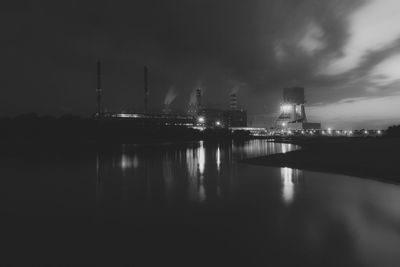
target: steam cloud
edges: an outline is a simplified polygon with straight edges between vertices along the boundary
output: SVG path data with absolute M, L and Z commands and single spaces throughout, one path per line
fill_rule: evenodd
M 232 95 L 233 94 L 237 94 L 240 88 L 240 85 L 235 85 L 232 89 L 230 94 Z
M 189 101 L 189 105 L 195 105 L 196 103 L 196 89 L 193 89 L 191 93 Z
M 194 105 L 198 104 L 197 103 L 196 94 L 196 90 L 199 88 L 201 88 L 201 94 L 203 95 L 205 90 L 204 88 L 199 86 L 200 87 L 196 87 L 192 90 L 189 101 L 189 106 Z
M 165 97 L 164 104 L 166 105 L 170 105 L 175 99 L 178 95 L 176 91 L 174 86 L 171 86 L 168 91 Z
M 228 80 L 229 86 L 232 88 L 229 94 L 232 95 L 232 94 L 236 94 L 240 91 L 239 90 L 247 87 L 247 84 L 244 82 L 239 81 L 235 80 Z

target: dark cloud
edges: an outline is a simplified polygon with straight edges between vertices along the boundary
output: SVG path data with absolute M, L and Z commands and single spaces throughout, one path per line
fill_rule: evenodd
M 329 77 L 318 74 L 321 65 L 340 54 L 349 37 L 347 17 L 366 2 L 361 0 L 356 1 L 338 0 L 332 1 L 310 0 L 253 0 L 247 1 L 229 0 L 191 0 L 151 1 L 138 0 L 123 2 L 115 1 L 21 2 L 5 8 L 1 11 L 1 30 L 2 60 L 0 64 L 3 75 L 0 81 L 2 92 L 0 103 L 2 114 L 10 114 L 34 110 L 43 113 L 58 113 L 69 112 L 88 115 L 93 112 L 95 105 L 95 63 L 98 58 L 103 61 L 105 105 L 112 110 L 127 108 L 142 109 L 142 69 L 145 64 L 150 66 L 150 95 L 152 107 L 161 109 L 167 92 L 172 85 L 178 95 L 172 106 L 183 110 L 194 87 L 200 85 L 206 89 L 205 100 L 214 104 L 227 105 L 227 94 L 238 87 L 240 100 L 255 120 L 263 114 L 271 114 L 277 109 L 282 87 L 296 84 L 306 86 L 309 102 L 329 102 L 358 95 L 344 91 L 339 94 L 334 89 L 343 83 L 343 79 L 359 77 L 388 55 L 389 51 L 382 51 L 366 58 L 363 65 L 352 72 L 339 76 Z M 302 40 L 310 29 L 315 31 L 310 40 Z M 315 50 L 306 50 L 303 43 L 315 45 Z

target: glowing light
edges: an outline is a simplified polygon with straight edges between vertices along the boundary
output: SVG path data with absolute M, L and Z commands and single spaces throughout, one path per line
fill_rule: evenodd
M 353 131 L 350 130 L 349 133 L 351 136 L 353 133 Z
M 293 200 L 294 196 L 294 192 L 293 173 L 293 169 L 285 167 L 283 168 L 281 168 L 281 177 L 283 185 L 282 196 L 283 200 L 285 203 L 286 204 L 290 204 Z
M 221 124 L 221 122 L 219 121 L 217 121 L 215 122 L 216 126 L 220 126 Z
M 198 122 L 200 123 L 204 123 L 205 122 L 205 118 L 203 117 L 198 117 Z
M 220 171 L 221 158 L 220 151 L 219 145 L 216 152 L 216 160 L 217 166 L 217 170 Z
M 281 105 L 281 112 L 286 113 L 288 113 L 292 111 L 292 106 L 290 105 L 285 104 Z
M 204 174 L 205 164 L 205 149 L 203 145 L 203 141 L 200 141 L 200 148 L 199 146 L 197 157 L 198 155 L 198 168 L 200 175 L 202 175 Z
M 287 125 L 284 121 L 281 125 L 284 127 Z
M 381 130 L 379 130 L 378 129 L 377 134 L 381 134 Z
M 139 164 L 139 161 L 137 155 L 135 155 L 132 157 L 127 156 L 129 155 L 123 154 L 121 158 L 120 165 L 121 169 L 124 170 L 130 168 L 138 168 Z
M 137 114 L 133 114 L 121 113 L 116 115 L 118 116 L 116 117 L 123 118 L 137 118 L 140 116 Z
M 364 134 L 368 134 L 368 131 L 366 130 L 365 129 Z
M 280 153 L 284 154 L 288 152 L 288 148 L 287 144 L 283 144 L 282 148 L 282 152 Z

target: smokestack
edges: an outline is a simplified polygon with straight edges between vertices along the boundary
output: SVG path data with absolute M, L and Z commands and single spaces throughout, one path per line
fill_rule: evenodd
M 198 110 L 200 107 L 201 109 L 201 89 L 199 88 L 197 89 L 196 90 L 196 102 Z
M 305 107 L 303 103 L 301 106 L 301 117 L 303 122 L 307 122 L 307 116 L 306 118 Z
M 97 86 L 96 90 L 97 96 L 97 113 L 100 114 L 102 113 L 102 97 L 101 80 L 101 63 L 99 60 L 97 63 Z
M 230 104 L 230 109 L 232 110 L 236 110 L 237 108 L 237 95 L 235 93 L 231 93 L 230 95 L 229 106 Z
M 144 109 L 146 114 L 148 111 L 148 99 L 149 95 L 148 86 L 148 67 L 146 66 L 144 66 Z

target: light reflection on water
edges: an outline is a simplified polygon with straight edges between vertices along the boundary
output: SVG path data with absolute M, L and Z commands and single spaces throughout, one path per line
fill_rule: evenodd
M 7 201 L 3 201 L 3 214 L 24 214 L 28 219 L 15 221 L 38 221 L 37 225 L 30 226 L 39 235 L 31 240 L 38 240 L 46 236 L 52 237 L 56 231 L 50 230 L 56 217 L 60 220 L 57 229 L 69 229 L 75 225 L 75 231 L 66 231 L 66 237 L 72 236 L 71 243 L 64 243 L 64 239 L 57 237 L 46 242 L 52 247 L 65 245 L 68 255 L 60 258 L 64 259 L 70 257 L 71 245 L 82 246 L 82 252 L 98 243 L 91 235 L 86 243 L 78 244 L 88 230 L 80 225 L 99 226 L 95 232 L 99 239 L 99 248 L 105 248 L 100 254 L 96 248 L 94 255 L 107 255 L 113 251 L 126 251 L 127 261 L 121 266 L 133 266 L 131 260 L 144 253 L 144 263 L 166 250 L 174 257 L 180 251 L 186 265 L 201 252 L 202 266 L 208 266 L 218 255 L 221 260 L 216 266 L 233 266 L 241 254 L 247 263 L 250 258 L 260 266 L 400 266 L 400 186 L 338 175 L 311 172 L 287 168 L 274 168 L 238 163 L 244 158 L 261 156 L 272 153 L 282 153 L 298 148 L 294 145 L 269 143 L 260 139 L 242 143 L 215 143 L 201 142 L 178 145 L 126 146 L 113 150 L 106 150 L 78 161 L 59 161 L 27 162 L 22 169 L 20 160 L 0 167 L 0 176 L 5 184 L 0 189 Z M 120 239 L 139 244 L 133 249 L 126 249 Z M 12 232 L 12 241 L 19 233 L 24 238 L 21 232 L 30 225 L 25 225 Z M 116 235 L 121 226 L 120 237 L 109 240 L 105 237 Z M 101 223 L 103 219 L 113 221 L 111 225 Z M 95 217 L 96 225 L 92 225 L 91 214 Z M 48 250 L 40 248 L 35 255 Z M 36 249 L 36 241 L 28 250 Z M 272 264 L 273 260 L 283 264 Z
M 218 145 L 216 153 L 216 159 L 218 173 L 220 171 L 221 159 L 220 147 Z
M 291 204 L 294 198 L 295 194 L 296 185 L 299 184 L 302 171 L 297 169 L 287 168 L 289 167 L 285 167 L 281 168 L 282 189 L 282 198 L 285 204 Z
M 400 266 L 400 227 L 400 210 L 396 203 L 400 203 L 400 190 L 397 186 L 384 184 L 373 181 L 326 174 L 308 172 L 289 168 L 271 168 L 238 163 L 241 159 L 266 155 L 274 153 L 285 153 L 298 147 L 288 144 L 277 144 L 259 140 L 255 140 L 239 144 L 213 144 L 201 142 L 180 146 L 136 149 L 125 146 L 122 155 L 118 153 L 111 158 L 102 159 L 102 155 L 97 156 L 95 165 L 97 176 L 96 197 L 98 205 L 111 207 L 116 203 L 121 212 L 128 212 L 132 206 L 151 205 L 178 206 L 190 203 L 202 205 L 207 204 L 228 203 L 234 199 L 251 203 L 254 197 L 256 205 L 265 205 L 265 227 L 273 232 L 271 236 L 278 235 L 278 239 L 289 240 L 289 246 L 294 246 L 300 251 L 324 251 L 332 261 L 342 245 L 352 246 L 351 258 L 345 260 L 347 266 L 369 266 L 367 262 L 372 262 L 371 266 L 395 266 Z M 283 233 L 277 234 L 274 229 L 286 229 Z M 121 164 L 112 164 L 118 158 Z M 342 266 L 340 259 L 336 266 Z
M 157 197 L 162 198 L 167 202 L 173 202 L 176 196 L 186 196 L 186 201 L 202 202 L 207 200 L 214 201 L 223 195 L 225 196 L 232 191 L 237 183 L 236 178 L 237 163 L 242 159 L 278 153 L 283 153 L 297 148 L 290 144 L 279 144 L 268 142 L 264 140 L 252 140 L 241 143 L 230 143 L 212 144 L 201 141 L 181 147 L 163 147 L 155 149 L 152 147 L 139 149 L 135 146 L 123 145 L 121 149 L 121 154 L 114 155 L 112 159 L 107 161 L 101 161 L 101 155 L 96 156 L 96 172 L 100 183 L 104 182 L 99 178 L 105 175 L 100 170 L 109 169 L 109 176 L 104 178 L 111 184 L 117 184 L 118 170 L 120 170 L 125 178 L 123 192 L 129 192 L 129 187 L 145 178 L 146 190 L 145 189 L 146 199 Z M 288 196 L 284 194 L 283 200 L 287 201 Z M 287 174 L 283 172 L 283 176 L 287 180 Z M 101 184 L 96 187 L 102 188 Z M 161 173 L 157 174 L 158 169 Z
M 197 150 L 198 155 L 197 156 L 198 162 L 198 166 L 199 172 L 201 176 L 204 174 L 205 164 L 205 151 L 203 141 L 200 141 L 200 146 Z
M 139 164 L 138 158 L 137 155 L 135 155 L 131 156 L 126 154 L 122 154 L 120 163 L 120 167 L 123 171 L 124 170 L 128 168 L 138 168 Z

